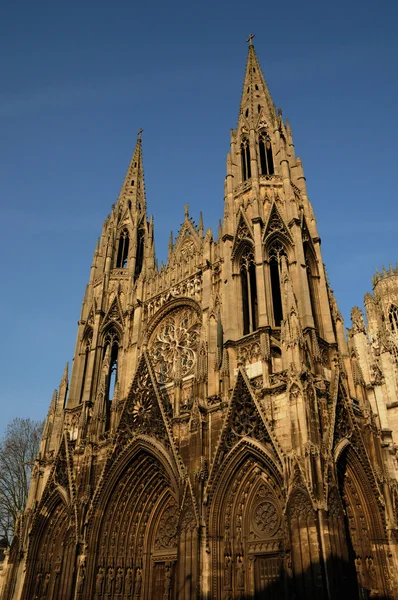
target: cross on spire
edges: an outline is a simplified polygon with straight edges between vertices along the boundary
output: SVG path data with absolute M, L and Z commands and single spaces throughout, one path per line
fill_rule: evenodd
M 143 131 L 143 130 L 141 127 L 137 133 L 138 140 L 139 139 L 141 139 L 141 135 Z
M 253 42 L 252 41 L 255 36 L 255 34 L 250 34 L 247 40 L 247 41 L 249 44 L 249 46 L 253 46 Z

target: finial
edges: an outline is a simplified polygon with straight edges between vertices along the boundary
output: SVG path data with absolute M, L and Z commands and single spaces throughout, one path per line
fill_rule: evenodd
M 143 129 L 141 127 L 137 133 L 137 136 L 138 140 L 141 140 L 141 134 L 143 133 Z
M 203 217 L 202 212 L 200 212 L 199 225 L 199 233 L 201 237 L 203 236 L 203 232 L 204 228 L 203 223 Z
M 250 34 L 247 40 L 247 41 L 249 44 L 249 46 L 253 46 L 253 42 L 252 41 L 255 36 L 255 34 Z
M 184 208 L 184 214 L 185 218 L 189 218 L 189 205 L 187 202 Z

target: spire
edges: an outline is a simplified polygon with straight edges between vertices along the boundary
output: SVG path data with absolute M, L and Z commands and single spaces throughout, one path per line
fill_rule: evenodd
M 121 204 L 130 201 L 133 214 L 141 214 L 146 212 L 146 202 L 144 177 L 141 134 L 144 130 L 140 129 L 137 134 L 137 140 L 133 155 L 117 202 Z
M 254 48 L 253 41 L 254 34 L 250 34 L 248 40 L 249 44 L 248 55 L 241 101 L 238 122 L 247 125 L 249 129 L 257 126 L 258 122 L 261 117 L 267 121 L 272 122 L 276 119 L 276 110 L 262 73 L 260 65 Z

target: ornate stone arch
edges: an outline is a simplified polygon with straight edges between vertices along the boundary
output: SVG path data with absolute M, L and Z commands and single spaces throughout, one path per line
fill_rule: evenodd
M 88 516 L 86 537 L 91 547 L 96 548 L 96 552 L 89 558 L 87 572 L 87 587 L 84 591 L 84 598 L 106 595 L 121 594 L 131 589 L 138 596 L 138 588 L 145 590 L 149 598 L 153 584 L 154 558 L 156 551 L 156 540 L 164 520 L 165 511 L 170 510 L 177 512 L 174 520 L 177 528 L 180 495 L 178 466 L 159 442 L 145 436 L 139 436 L 115 458 L 110 458 L 102 474 L 98 492 L 94 500 Z M 172 550 L 176 555 L 175 545 Z
M 392 598 L 391 577 L 388 566 L 388 542 L 384 512 L 380 493 L 367 472 L 366 466 L 357 451 L 351 443 L 340 443 L 335 453 L 339 490 L 345 509 L 345 523 L 349 546 L 350 560 L 355 566 L 359 586 L 363 594 L 378 595 L 388 598 Z
M 225 458 L 208 491 L 207 502 L 208 543 L 211 547 L 212 563 L 211 580 L 211 594 L 213 598 L 233 597 L 248 593 L 254 596 L 255 590 L 259 591 L 259 570 L 261 561 L 274 561 L 273 574 L 277 573 L 278 567 L 283 570 L 284 537 L 283 532 L 283 508 L 284 502 L 282 476 L 277 457 L 271 457 L 271 452 L 253 439 L 242 439 Z M 279 577 L 275 576 L 274 585 L 280 585 Z
M 21 598 L 46 598 L 46 600 L 55 600 L 61 597 L 70 597 L 73 587 L 75 554 L 76 550 L 76 529 L 70 506 L 66 501 L 67 493 L 58 485 L 53 490 L 39 509 L 33 522 L 30 534 L 31 540 L 29 546 L 26 567 L 26 575 Z

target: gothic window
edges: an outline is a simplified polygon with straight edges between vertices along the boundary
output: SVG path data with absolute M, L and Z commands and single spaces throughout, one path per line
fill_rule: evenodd
M 251 178 L 250 152 L 249 140 L 247 138 L 243 138 L 241 145 L 241 151 L 242 173 L 242 180 L 245 181 Z
M 149 343 L 149 351 L 154 369 L 160 382 L 167 383 L 175 378 L 185 377 L 194 373 L 197 365 L 200 331 L 200 320 L 195 310 L 187 306 L 172 309 L 161 321 L 154 330 Z
M 259 145 L 260 163 L 261 175 L 271 175 L 274 173 L 274 169 L 272 149 L 271 141 L 269 136 L 265 130 L 262 130 L 259 135 Z
M 316 267 L 314 258 L 309 248 L 307 242 L 304 245 L 304 251 L 306 266 L 307 279 L 310 297 L 311 308 L 315 327 L 320 332 L 319 312 L 320 312 L 318 292 L 318 279 Z
M 116 268 L 126 268 L 128 260 L 129 242 L 129 235 L 127 229 L 123 229 L 120 236 L 119 241 L 118 252 L 117 257 Z
M 135 186 L 134 185 L 134 178 L 131 182 L 131 187 Z
M 278 241 L 276 241 L 271 248 L 269 252 L 269 262 L 271 286 L 274 321 L 275 327 L 280 327 L 283 317 L 282 303 L 281 286 L 281 269 L 283 257 L 286 258 L 286 252 L 284 246 Z
M 144 233 L 143 229 L 139 229 L 137 236 L 137 251 L 135 267 L 135 272 L 134 279 L 136 280 L 139 276 L 142 270 L 144 254 Z
M 392 332 L 397 333 L 398 333 L 398 307 L 394 305 L 393 304 L 390 308 L 389 313 L 389 319 L 390 325 Z
M 105 336 L 104 359 L 109 349 L 110 350 L 109 363 L 109 367 L 106 380 L 105 395 L 106 400 L 110 401 L 114 398 L 115 387 L 117 382 L 118 368 L 119 337 L 117 331 L 112 327 L 107 332 Z
M 92 329 L 89 329 L 85 336 L 84 335 L 83 346 L 84 357 L 83 370 L 80 397 L 80 403 L 82 402 L 83 398 L 84 391 L 87 373 L 87 369 L 88 365 L 89 355 L 91 348 L 93 333 Z
M 256 269 L 253 249 L 249 247 L 246 247 L 240 259 L 240 271 L 241 287 L 242 301 L 243 323 L 243 334 L 245 335 L 256 330 L 257 328 L 257 300 L 256 277 Z

